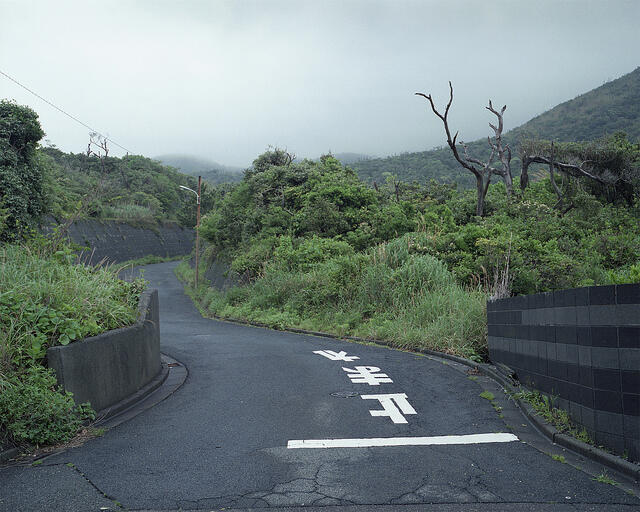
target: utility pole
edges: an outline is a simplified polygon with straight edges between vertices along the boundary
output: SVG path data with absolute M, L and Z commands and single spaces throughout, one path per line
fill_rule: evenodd
M 189 191 L 195 194 L 197 198 L 197 210 L 196 229 L 195 270 L 195 283 L 194 281 L 195 289 L 197 290 L 199 279 L 199 235 L 200 215 L 201 193 L 201 176 L 198 176 L 198 186 L 197 191 L 185 186 L 181 185 L 178 188 Z
M 197 211 L 196 234 L 196 259 L 195 266 L 196 264 L 195 273 L 195 288 L 197 292 L 199 280 L 199 235 L 200 215 L 201 193 L 201 176 L 198 176 L 197 204 Z

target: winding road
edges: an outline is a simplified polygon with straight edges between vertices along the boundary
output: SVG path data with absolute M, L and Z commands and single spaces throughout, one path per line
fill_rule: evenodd
M 77 448 L 47 457 L 38 465 L 0 467 L 0 511 L 177 510 L 249 510 L 267 508 L 291 511 L 355 512 L 360 511 L 467 511 L 504 510 L 508 511 L 639 510 L 640 500 L 619 487 L 593 479 L 602 469 L 548 442 L 535 430 L 491 380 L 467 374 L 466 367 L 448 361 L 375 346 L 251 327 L 202 318 L 172 272 L 176 262 L 145 266 L 144 277 L 159 290 L 162 352 L 183 363 L 189 374 L 183 385 L 160 403 Z M 486 390 L 496 395 L 494 404 L 479 395 Z

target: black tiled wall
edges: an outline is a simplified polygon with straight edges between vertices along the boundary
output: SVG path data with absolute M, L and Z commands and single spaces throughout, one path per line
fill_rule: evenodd
M 575 422 L 585 427 L 594 440 L 619 454 L 627 454 L 631 460 L 640 461 L 640 283 L 572 289 L 492 301 L 487 304 L 489 350 L 492 361 L 505 364 L 515 371 L 521 383 L 556 398 L 557 406 L 567 410 Z

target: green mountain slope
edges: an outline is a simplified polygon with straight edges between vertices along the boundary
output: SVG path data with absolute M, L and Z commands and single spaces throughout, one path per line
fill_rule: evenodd
M 195 223 L 195 212 L 193 196 L 180 189 L 181 185 L 192 188 L 196 187 L 196 180 L 191 176 L 179 172 L 174 168 L 162 165 L 157 161 L 138 155 L 130 155 L 120 158 L 108 157 L 102 159 L 84 154 L 65 153 L 55 148 L 41 148 L 39 155 L 48 177 L 45 181 L 45 188 L 50 199 L 50 209 L 54 216 L 61 218 L 75 212 L 80 208 L 80 216 L 151 223 L 172 220 L 190 226 Z
M 573 141 L 593 140 L 620 130 L 625 131 L 631 141 L 640 139 L 640 67 L 630 73 L 559 105 L 505 134 L 504 139 L 515 149 L 519 140 L 530 136 L 566 142 Z M 453 157 L 449 148 L 445 147 L 423 152 L 408 153 L 382 158 L 371 159 L 353 163 L 352 166 L 364 181 L 383 183 L 385 171 L 394 174 L 404 181 L 416 180 L 422 182 L 433 179 L 443 182 L 455 182 L 464 187 L 473 186 L 474 182 L 472 175 L 458 164 Z M 470 154 L 485 159 L 488 153 L 486 138 L 468 144 Z M 520 173 L 520 161 L 515 156 L 512 165 L 514 176 Z

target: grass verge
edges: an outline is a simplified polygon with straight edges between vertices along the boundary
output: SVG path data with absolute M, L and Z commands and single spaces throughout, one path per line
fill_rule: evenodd
M 440 261 L 430 255 L 410 254 L 404 240 L 399 239 L 365 253 L 337 256 L 303 269 L 291 269 L 267 265 L 261 278 L 248 285 L 233 287 L 223 292 L 201 284 L 196 291 L 193 287 L 193 269 L 185 262 L 176 267 L 176 275 L 184 282 L 188 292 L 205 315 L 262 323 L 275 329 L 296 328 L 324 332 L 338 336 L 352 336 L 383 340 L 403 349 L 431 349 L 480 361 L 487 357 L 485 293 L 466 289 L 457 284 L 453 276 Z

